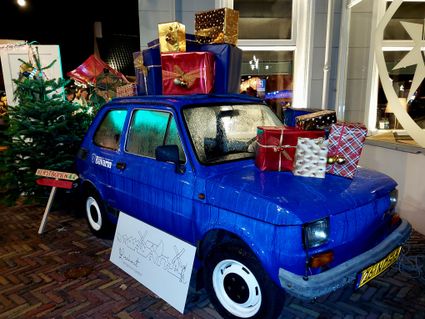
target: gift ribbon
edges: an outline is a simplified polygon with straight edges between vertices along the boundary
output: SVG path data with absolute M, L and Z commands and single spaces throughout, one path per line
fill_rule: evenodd
M 283 141 L 283 131 L 282 129 L 278 145 L 264 145 L 258 142 L 258 140 L 257 139 L 257 144 L 261 147 L 268 148 L 272 148 L 274 152 L 279 152 L 279 164 L 278 171 L 281 171 L 282 161 L 282 155 L 288 160 L 293 160 L 286 150 L 288 148 L 296 148 L 296 146 L 288 145 L 282 145 Z
M 331 167 L 330 173 L 333 174 L 335 169 L 335 165 L 333 164 L 337 163 L 338 158 L 341 158 L 345 160 L 345 158 L 344 157 L 339 155 L 340 154 L 335 154 L 337 155 L 332 155 L 327 158 L 333 157 L 334 159 L 335 157 L 335 162 L 331 164 L 330 163 Z M 346 126 L 345 124 L 342 124 L 341 132 L 339 137 L 338 140 L 337 145 L 337 149 L 341 148 L 340 147 L 340 144 L 345 130 Z M 342 162 L 341 166 L 343 164 Z
M 174 65 L 174 71 L 162 70 L 162 75 L 163 81 L 172 79 L 174 80 L 174 84 L 181 86 L 181 87 L 190 88 L 193 84 L 196 79 L 200 77 L 200 73 L 197 69 L 187 72 L 187 73 L 182 70 L 181 69 L 178 65 Z

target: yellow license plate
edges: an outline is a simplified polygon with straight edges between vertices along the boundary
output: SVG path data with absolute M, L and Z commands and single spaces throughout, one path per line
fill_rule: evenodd
M 400 246 L 394 250 L 388 255 L 383 259 L 376 263 L 365 269 L 358 275 L 357 280 L 356 288 L 359 288 L 389 268 L 389 267 L 396 262 L 400 254 L 402 247 Z

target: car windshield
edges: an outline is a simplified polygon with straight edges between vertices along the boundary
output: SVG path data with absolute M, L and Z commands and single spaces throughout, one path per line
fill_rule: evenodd
M 184 117 L 195 149 L 196 154 L 201 163 L 208 164 L 213 164 L 227 161 L 254 157 L 255 153 L 257 126 L 268 126 L 283 125 L 269 107 L 259 104 L 245 104 L 243 105 L 226 105 L 195 107 L 187 108 L 183 110 Z

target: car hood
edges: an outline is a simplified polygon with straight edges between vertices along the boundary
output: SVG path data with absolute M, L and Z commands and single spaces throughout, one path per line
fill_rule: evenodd
M 295 176 L 290 172 L 261 172 L 253 164 L 236 170 L 231 168 L 206 179 L 206 199 L 209 204 L 267 222 L 279 225 L 297 225 L 316 220 L 331 215 L 336 214 L 362 206 L 383 196 L 396 187 L 396 182 L 387 175 L 371 170 L 359 168 L 354 179 L 350 179 L 329 174 L 324 179 Z

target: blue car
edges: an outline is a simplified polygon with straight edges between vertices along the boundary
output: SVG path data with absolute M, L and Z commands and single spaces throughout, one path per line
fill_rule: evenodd
M 283 125 L 266 104 L 258 99 L 243 95 L 194 95 L 190 96 L 151 96 L 113 99 L 99 111 L 86 135 L 78 154 L 77 164 L 88 224 L 93 233 L 100 236 L 107 234 L 117 222 L 120 210 L 197 247 L 197 279 L 206 289 L 217 311 L 225 318 L 275 318 L 281 313 L 285 293 L 309 299 L 321 296 L 346 285 L 360 287 L 384 271 L 397 260 L 403 243 L 410 237 L 411 225 L 395 213 L 397 198 L 396 182 L 384 174 L 371 170 L 359 168 L 353 180 L 328 174 L 323 179 L 294 176 L 291 172 L 260 171 L 254 164 L 257 126 Z

